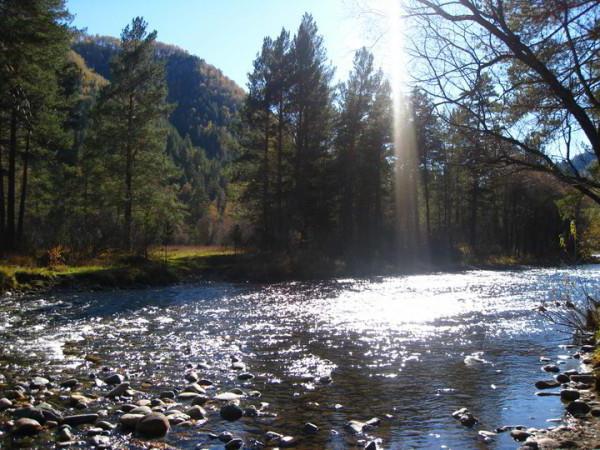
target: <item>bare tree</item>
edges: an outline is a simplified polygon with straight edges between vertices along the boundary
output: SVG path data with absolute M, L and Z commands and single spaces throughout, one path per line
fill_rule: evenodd
M 527 169 L 548 173 L 600 204 L 600 181 L 585 164 L 578 164 L 579 154 L 587 152 L 591 161 L 600 161 L 600 3 L 595 0 L 411 0 L 405 9 L 411 22 L 410 54 L 416 59 L 416 83 L 436 100 L 436 105 L 451 124 L 497 142 L 496 162 L 518 165 Z M 471 117 L 469 121 L 453 122 L 453 118 L 463 116 L 449 113 L 460 109 Z M 483 95 L 486 101 L 473 101 Z

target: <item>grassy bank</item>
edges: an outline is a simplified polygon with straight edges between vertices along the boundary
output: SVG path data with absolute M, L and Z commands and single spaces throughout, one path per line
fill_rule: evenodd
M 109 254 L 73 265 L 40 266 L 35 260 L 20 256 L 7 259 L 0 264 L 0 291 L 20 291 L 43 290 L 59 287 L 89 289 L 123 288 L 170 284 L 182 281 L 196 280 L 243 281 L 268 282 L 287 280 L 324 279 L 343 276 L 365 277 L 376 275 L 392 275 L 402 273 L 422 273 L 432 271 L 451 271 L 477 268 L 490 269 L 502 269 L 515 268 L 527 265 L 552 265 L 549 261 L 537 261 L 509 258 L 466 259 L 461 262 L 451 262 L 435 264 L 421 262 L 391 263 L 378 260 L 370 263 L 361 262 L 353 264 L 312 252 L 297 252 L 294 256 L 280 253 L 258 253 L 248 250 L 237 251 L 230 247 L 200 246 L 172 246 L 152 249 L 146 258 L 133 258 L 116 254 Z
M 117 255 L 109 255 L 75 265 L 58 265 L 50 267 L 41 267 L 23 257 L 5 260 L 0 266 L 0 291 L 21 291 L 42 290 L 59 287 L 94 289 L 109 288 L 121 288 L 171 284 L 191 278 L 213 278 L 220 272 L 227 273 L 242 260 L 248 258 L 248 254 L 224 247 L 195 247 L 187 246 L 152 249 L 147 258 L 129 258 Z

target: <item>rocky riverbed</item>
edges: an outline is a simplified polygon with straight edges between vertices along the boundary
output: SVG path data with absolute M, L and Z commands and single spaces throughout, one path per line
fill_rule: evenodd
M 203 444 L 197 444 L 196 448 L 223 447 L 227 449 L 278 447 L 282 448 L 298 446 L 307 437 L 323 432 L 316 424 L 306 422 L 300 436 L 286 435 L 284 430 L 268 431 L 259 439 L 244 439 L 229 431 L 214 432 L 225 424 L 243 420 L 248 426 L 253 421 L 266 421 L 278 415 L 267 402 L 261 402 L 262 393 L 252 388 L 252 381 L 255 377 L 237 356 L 231 356 L 230 370 L 239 382 L 239 387 L 227 390 L 221 390 L 220 381 L 203 378 L 201 373 L 211 368 L 208 363 L 188 364 L 182 376 L 185 383 L 168 387 L 158 386 L 151 380 L 141 379 L 126 371 L 104 367 L 99 369 L 90 367 L 89 374 L 66 378 L 64 374 L 48 374 L 42 371 L 36 376 L 0 375 L 0 437 L 6 445 L 17 447 L 71 447 L 120 448 L 170 447 L 160 440 L 172 430 L 202 435 Z M 381 421 L 376 417 L 363 422 L 356 420 L 349 421 L 346 428 L 349 434 L 356 436 L 356 444 L 370 450 L 379 448 L 379 440 L 369 438 Z M 314 382 L 325 384 L 333 382 L 330 378 L 324 377 Z
M 547 374 L 554 374 L 552 378 L 541 379 L 534 382 L 539 397 L 559 397 L 565 408 L 564 417 L 548 420 L 561 425 L 544 428 L 534 428 L 521 425 L 508 425 L 502 426 L 493 431 L 478 429 L 478 435 L 486 442 L 491 442 L 501 433 L 508 433 L 515 442 L 520 443 L 519 450 L 539 450 L 578 448 L 585 449 L 600 448 L 600 400 L 598 396 L 598 378 L 594 370 L 599 368 L 592 355 L 596 350 L 596 343 L 594 337 L 590 335 L 582 340 L 586 342 L 582 346 L 568 345 L 561 346 L 566 350 L 579 348 L 575 353 L 559 355 L 557 362 L 546 356 L 540 356 L 541 371 Z M 467 428 L 477 427 L 480 420 L 467 408 L 462 408 L 452 413 L 452 417 Z M 568 360 L 580 362 L 577 369 L 561 370 Z
M 596 349 L 596 343 L 594 337 L 590 336 L 584 340 L 585 344 L 571 356 L 582 362 L 577 370 L 573 369 L 554 375 L 554 383 L 546 382 L 548 388 L 552 390 L 550 394 L 559 396 L 565 407 L 565 423 L 557 426 L 539 430 L 523 430 L 518 434 L 519 440 L 523 440 L 522 450 L 573 448 L 591 449 L 600 447 L 600 400 L 598 396 L 598 381 L 597 374 L 593 371 L 597 368 L 597 364 L 592 357 Z M 542 366 L 546 372 L 560 372 L 559 366 L 551 364 Z M 539 394 L 547 394 L 546 390 Z
M 579 349 L 564 346 L 569 342 L 533 311 L 542 297 L 551 299 L 563 284 L 564 272 L 545 269 L 519 272 L 478 271 L 461 274 L 441 274 L 361 280 L 339 280 L 317 283 L 284 283 L 268 285 L 203 283 L 155 289 L 110 292 L 35 294 L 25 298 L 5 297 L 0 303 L 0 447 L 77 447 L 219 449 L 226 447 L 322 449 L 407 448 L 516 449 L 548 426 L 571 426 L 559 393 L 565 383 L 572 392 L 563 394 L 567 401 L 586 400 L 580 376 L 586 376 Z M 600 271 L 590 269 L 579 277 L 591 290 L 600 284 Z

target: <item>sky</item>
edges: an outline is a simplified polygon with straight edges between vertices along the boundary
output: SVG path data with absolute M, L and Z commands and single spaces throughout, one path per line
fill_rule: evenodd
M 373 31 L 373 25 L 362 13 L 364 0 L 67 0 L 68 9 L 74 16 L 73 26 L 87 29 L 88 34 L 98 34 L 118 37 L 122 29 L 136 16 L 143 16 L 149 24 L 149 28 L 157 30 L 159 41 L 176 45 L 212 64 L 242 87 L 246 86 L 248 73 L 265 36 L 277 37 L 283 26 L 294 33 L 297 29 L 304 11 L 312 13 L 323 36 L 330 60 L 336 68 L 336 80 L 344 80 L 351 68 L 354 52 L 363 45 L 370 47 L 376 42 L 380 29 Z M 380 43 L 373 48 L 381 66 L 385 66 L 385 58 L 379 50 Z M 382 0 L 365 0 L 374 6 Z

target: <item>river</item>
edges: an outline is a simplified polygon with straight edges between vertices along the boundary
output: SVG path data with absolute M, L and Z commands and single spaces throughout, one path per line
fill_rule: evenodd
M 317 282 L 293 282 L 266 285 L 213 283 L 189 284 L 153 289 L 103 292 L 38 294 L 21 299 L 6 297 L 0 301 L 0 371 L 9 381 L 39 375 L 65 379 L 73 376 L 89 380 L 89 374 L 106 366 L 128 373 L 134 389 L 146 382 L 148 395 L 186 384 L 183 378 L 187 365 L 207 364 L 197 373 L 217 383 L 216 392 L 238 387 L 261 391 L 262 398 L 243 400 L 244 405 L 267 403 L 262 409 L 269 414 L 230 423 L 221 421 L 216 412 L 200 427 L 173 429 L 164 440 L 178 448 L 223 448 L 206 433 L 230 430 L 235 436 L 262 441 L 267 430 L 297 437 L 300 449 L 329 449 L 362 448 L 366 438 L 354 436 L 343 427 L 348 420 L 382 419 L 381 425 L 368 432 L 368 438 L 380 438 L 385 449 L 424 448 L 518 448 L 507 433 L 500 434 L 491 442 L 483 442 L 477 431 L 518 424 L 533 427 L 556 425 L 548 420 L 564 417 L 564 409 L 558 397 L 536 397 L 535 380 L 552 378 L 541 370 L 540 356 L 546 356 L 565 367 L 577 367 L 577 361 L 568 357 L 570 336 L 544 320 L 535 310 L 542 300 L 572 298 L 581 299 L 584 291 L 594 294 L 600 290 L 600 266 L 585 266 L 578 269 L 536 269 L 513 271 L 480 271 Z M 481 422 L 472 429 L 461 426 L 450 414 L 466 406 Z M 231 367 L 231 354 L 242 360 L 256 379 L 240 383 Z M 315 435 L 307 436 L 301 430 L 307 421 L 321 428 Z M 83 359 L 87 354 L 101 359 L 99 367 Z M 87 391 L 102 390 L 91 384 Z M 329 375 L 332 383 L 319 381 Z

